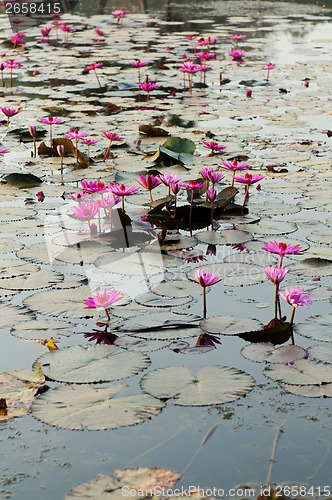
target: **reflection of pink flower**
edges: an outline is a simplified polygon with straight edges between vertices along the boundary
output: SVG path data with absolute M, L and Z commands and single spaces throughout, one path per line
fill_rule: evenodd
M 195 255 L 191 257 L 184 257 L 183 260 L 186 263 L 197 263 L 201 261 L 207 261 L 206 257 L 203 255 Z
M 312 302 L 310 299 L 310 294 L 304 294 L 304 289 L 300 289 L 300 287 L 296 287 L 292 286 L 289 290 L 286 286 L 285 291 L 285 296 L 283 293 L 279 292 L 280 296 L 287 302 L 295 308 L 299 306 L 303 306 L 308 309 Z
M 196 346 L 210 346 L 216 348 L 215 344 L 221 344 L 221 342 L 215 335 L 207 334 L 203 334 L 201 335 L 200 335 L 196 343 Z
M 86 333 L 85 332 L 84 337 L 88 339 L 88 341 L 96 341 L 96 344 L 102 344 L 113 345 L 118 336 L 113 333 L 105 331 L 92 330 L 96 333 Z
M 98 292 L 94 295 L 87 299 L 83 299 L 83 303 L 87 306 L 83 309 L 99 308 L 101 307 L 105 308 L 120 300 L 124 297 L 123 293 L 114 289 L 109 292 L 105 287 L 103 294 Z
M 231 40 L 240 40 L 246 38 L 246 35 L 240 35 L 237 34 L 227 37 Z
M 284 278 L 288 272 L 288 268 L 277 265 L 273 266 L 269 266 L 265 268 L 265 273 L 271 282 L 275 284 L 279 284 Z
M 79 203 L 83 201 L 88 195 L 88 193 L 80 192 L 74 192 L 76 193 L 72 194 L 69 195 L 72 200 L 77 202 Z
M 101 208 L 108 209 L 112 208 L 115 205 L 120 202 L 120 198 L 111 194 L 110 194 L 105 197 L 98 200 L 97 201 L 97 202 Z

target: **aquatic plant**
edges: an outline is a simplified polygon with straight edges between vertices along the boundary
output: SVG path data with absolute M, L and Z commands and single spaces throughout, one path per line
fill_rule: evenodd
M 105 150 L 104 157 L 104 161 L 105 161 L 109 153 L 109 152 L 112 142 L 116 141 L 117 142 L 123 141 L 125 137 L 121 137 L 114 133 L 108 133 L 102 130 L 101 132 L 105 138 L 109 139 L 109 141 L 110 141 L 108 146 Z
M 226 149 L 227 146 L 219 144 L 215 141 L 202 141 L 204 145 L 204 147 L 211 150 L 211 153 L 208 155 L 211 156 L 213 155 L 217 152 L 219 152 L 225 149 Z
M 130 13 L 130 11 L 122 8 L 121 9 L 117 9 L 111 12 L 111 14 L 115 16 L 117 19 L 117 24 L 118 26 L 123 23 L 123 21 L 124 15 Z
M 236 182 L 242 183 L 246 185 L 244 201 L 242 207 L 243 209 L 245 205 L 249 194 L 249 186 L 261 180 L 266 177 L 263 175 L 257 175 L 245 174 L 245 176 L 239 177 L 233 177 Z
M 170 196 L 171 185 L 174 184 L 178 184 L 182 179 L 182 177 L 178 175 L 173 174 L 169 172 L 165 173 L 167 174 L 161 174 L 158 176 L 161 182 L 166 186 L 168 186 L 168 196 Z
M 13 60 L 15 59 L 8 59 L 10 60 L 5 60 L 4 65 L 5 63 L 5 67 L 10 69 L 10 79 L 9 86 L 12 87 L 12 83 L 13 69 L 20 67 L 21 63 L 18 61 Z
M 216 198 L 216 191 L 213 187 L 212 189 L 207 189 L 206 193 L 207 199 L 211 204 L 211 220 L 212 230 L 213 228 L 213 205 Z
M 109 187 L 109 189 L 112 193 L 121 198 L 122 202 L 122 212 L 125 212 L 124 207 L 124 197 L 130 195 L 132 195 L 140 189 L 138 188 L 133 187 L 129 186 L 126 186 L 122 184 L 114 184 Z
M 89 134 L 85 132 L 80 132 L 78 129 L 74 129 L 73 131 L 64 134 L 64 137 L 68 138 L 72 140 L 75 140 L 75 144 L 76 160 L 76 165 L 78 168 L 78 139 L 82 139 L 88 136 Z
M 146 66 L 150 64 L 150 62 L 144 62 L 139 59 L 137 61 L 129 62 L 130 65 L 137 68 L 138 70 L 138 84 L 140 84 L 140 68 Z
M 236 44 L 236 50 L 238 47 L 238 41 L 243 39 L 246 38 L 246 35 L 243 35 L 235 34 L 227 37 L 231 40 L 234 40 Z
M 191 93 L 192 89 L 193 75 L 199 71 L 199 66 L 196 64 L 191 60 L 186 60 L 178 70 L 184 74 L 184 91 L 185 89 L 185 74 L 187 73 L 188 75 L 189 89 Z
M 194 190 L 196 189 L 200 189 L 208 183 L 198 183 L 194 180 L 190 180 L 190 183 L 188 184 L 180 184 L 180 187 L 185 188 L 183 189 L 191 191 L 191 197 L 190 208 L 189 221 L 189 225 L 191 228 L 192 214 L 193 202 L 194 194 Z
M 25 32 L 19 32 L 15 34 L 10 36 L 10 38 L 13 44 L 13 49 L 15 49 L 21 45 L 25 45 L 26 43 L 26 42 L 23 37 L 25 36 Z
M 85 74 L 86 72 L 89 73 L 90 71 L 94 71 L 99 87 L 100 88 L 101 88 L 101 84 L 99 78 L 97 74 L 96 69 L 102 66 L 104 64 L 101 62 L 97 63 L 94 63 L 84 69 Z
M 206 318 L 207 309 L 206 304 L 206 287 L 212 286 L 213 285 L 221 281 L 222 277 L 216 275 L 211 272 L 206 272 L 200 268 L 194 273 L 197 281 L 201 286 L 203 289 L 203 318 Z
M 104 308 L 108 321 L 110 318 L 107 308 L 114 303 L 120 300 L 124 297 L 124 294 L 120 291 L 113 289 L 109 292 L 106 287 L 102 294 L 98 292 L 94 295 L 83 300 L 83 302 L 85 305 L 84 309 Z
M 138 175 L 138 181 L 136 178 L 136 182 L 138 182 L 141 186 L 149 191 L 150 199 L 151 202 L 153 202 L 152 195 L 151 191 L 157 187 L 161 182 L 160 178 L 156 177 L 155 177 L 151 174 L 152 175 L 148 174 L 146 176 L 142 175 Z
M 294 246 L 284 243 L 279 243 L 278 244 L 276 240 L 272 241 L 269 241 L 269 243 L 264 243 L 262 249 L 269 252 L 274 254 L 278 254 L 280 256 L 280 260 L 279 267 L 283 266 L 282 265 L 283 257 L 286 255 L 292 255 L 290 254 L 298 255 L 302 255 L 302 251 L 301 253 L 302 248 L 299 244 Z
M 240 171 L 248 169 L 251 169 L 251 166 L 247 163 L 243 162 L 239 162 L 236 160 L 231 161 L 233 162 L 227 161 L 222 161 L 219 165 L 221 168 L 232 171 L 233 175 L 232 178 L 232 182 L 231 186 L 233 187 L 234 183 L 234 178 L 236 171 Z
M 41 118 L 39 121 L 42 123 L 49 124 L 50 126 L 50 147 L 52 147 L 52 126 L 53 124 L 62 123 L 62 119 L 59 117 L 53 117 L 52 116 L 45 118 Z
M 285 277 L 288 271 L 288 268 L 280 267 L 277 265 L 273 266 L 269 266 L 264 269 L 265 273 L 271 282 L 275 284 L 275 319 L 277 319 L 278 306 L 279 304 L 279 316 L 281 320 L 281 315 L 279 299 L 278 290 L 279 292 L 279 285 L 281 282 Z
M 87 152 L 88 160 L 89 158 L 89 154 L 90 146 L 99 142 L 98 140 L 90 139 L 82 139 L 83 143 L 87 145 L 88 147 Z
M 269 74 L 271 70 L 275 68 L 275 65 L 271 63 L 268 64 L 262 67 L 263 70 L 267 70 L 267 75 L 265 80 L 268 81 L 269 79 Z
M 292 326 L 296 309 L 298 306 L 302 306 L 308 309 L 312 302 L 310 299 L 311 294 L 304 294 L 304 289 L 299 289 L 301 288 L 297 286 L 293 286 L 289 289 L 285 287 L 285 294 L 279 292 L 280 297 L 288 303 L 293 307 L 290 323 Z
M 60 166 L 61 176 L 63 173 L 63 159 L 65 155 L 65 149 L 64 145 L 57 145 L 57 150 L 58 154 L 60 157 L 61 158 L 60 162 Z
M 151 91 L 159 87 L 158 86 L 156 83 L 153 83 L 147 79 L 149 78 L 147 77 L 146 81 L 142 83 L 139 83 L 139 87 L 143 90 L 147 92 L 147 101 L 149 100 L 149 96 Z
M 245 64 L 243 58 L 246 52 L 246 51 L 238 49 L 233 49 L 229 51 L 229 53 L 233 59 L 233 61 L 237 62 L 239 66 L 240 65 Z
M 91 201 L 90 200 L 85 203 L 83 202 L 78 204 L 77 206 L 73 207 L 73 217 L 77 218 L 81 220 L 86 220 L 88 223 L 89 229 L 91 232 L 91 227 L 90 222 L 97 214 L 99 212 L 100 208 L 99 204 L 97 202 Z
M 16 115 L 17 114 L 21 112 L 21 109 L 15 109 L 3 107 L 0 107 L 0 109 L 7 118 L 7 128 L 9 125 L 9 121 L 11 117 Z

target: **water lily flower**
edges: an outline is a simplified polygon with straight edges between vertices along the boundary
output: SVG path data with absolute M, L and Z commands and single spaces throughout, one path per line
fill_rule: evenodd
M 75 129 L 66 134 L 65 132 L 64 137 L 65 137 L 75 141 L 76 159 L 76 165 L 78 168 L 78 139 L 82 139 L 88 136 L 89 134 L 85 132 L 81 132 L 77 129 Z
M 103 36 L 105 34 L 104 31 L 98 28 L 94 28 L 95 33 L 99 35 L 99 36 Z
M 100 88 L 101 88 L 101 84 L 99 78 L 97 74 L 96 69 L 102 66 L 104 64 L 101 62 L 97 63 L 94 63 L 84 69 L 84 73 L 89 73 L 90 71 L 94 71 L 99 87 Z
M 211 286 L 221 281 L 221 277 L 216 275 L 211 272 L 207 272 L 200 268 L 194 273 L 197 281 L 202 287 L 203 289 L 203 317 L 206 318 L 206 311 L 207 313 L 206 304 L 206 287 Z
M 57 152 L 61 159 L 60 166 L 61 176 L 63 173 L 63 159 L 65 155 L 65 149 L 64 145 L 57 145 Z
M 214 60 L 216 59 L 216 55 L 215 53 L 205 52 L 200 52 L 202 53 L 197 53 L 196 56 L 201 60 L 201 64 L 205 64 L 206 61 L 210 60 Z
M 95 295 L 82 300 L 85 305 L 84 309 L 104 308 L 107 316 L 108 320 L 111 320 L 109 314 L 106 308 L 118 301 L 122 299 L 125 295 L 120 291 L 116 291 L 118 290 L 114 289 L 109 292 L 106 287 L 101 295 L 98 291 Z
M 261 180 L 266 177 L 263 175 L 252 175 L 247 173 L 245 176 L 239 177 L 235 177 L 234 175 L 234 181 L 246 184 L 246 187 L 244 200 L 242 208 L 244 208 L 249 192 L 249 185 L 253 184 Z
M 85 203 L 83 202 L 78 204 L 76 207 L 73 207 L 73 217 L 77 218 L 81 220 L 86 220 L 88 223 L 89 228 L 91 232 L 91 229 L 90 220 L 94 218 L 98 213 L 100 209 L 100 207 L 97 202 L 92 201 L 88 201 Z
M 189 87 L 190 91 L 192 91 L 192 87 L 193 75 L 199 71 L 199 66 L 189 59 L 190 60 L 185 61 L 179 69 L 180 72 L 184 73 L 184 91 L 185 89 L 185 74 L 188 73 L 188 77 Z
M 279 292 L 280 297 L 288 303 L 293 307 L 290 323 L 292 326 L 296 309 L 298 306 L 302 306 L 308 309 L 312 302 L 310 299 L 311 294 L 304 294 L 304 289 L 300 289 L 300 287 L 296 287 L 292 286 L 289 290 L 286 286 L 285 290 L 285 294 Z
M 212 189 L 207 189 L 206 194 L 207 199 L 211 204 L 211 223 L 213 229 L 213 205 L 216 198 L 216 191 L 213 187 Z
M 235 61 L 240 65 L 244 64 L 243 58 L 246 52 L 246 51 L 238 49 L 232 49 L 234 50 L 230 50 L 229 53 L 233 59 L 233 61 Z
M 159 87 L 158 86 L 156 83 L 153 83 L 147 79 L 145 82 L 141 83 L 139 83 L 139 87 L 143 90 L 147 92 L 147 100 L 149 100 L 149 97 L 150 91 L 155 89 Z
M 146 66 L 150 64 L 150 62 L 144 62 L 139 59 L 137 61 L 129 62 L 130 65 L 137 68 L 138 70 L 138 84 L 140 84 L 140 68 Z
M 268 64 L 262 67 L 262 69 L 267 70 L 267 74 L 266 81 L 270 80 L 269 79 L 269 75 L 270 71 L 271 70 L 275 68 L 275 65 L 271 63 Z
M 222 149 L 226 149 L 227 146 L 216 143 L 218 142 L 212 141 L 202 141 L 204 145 L 204 147 L 210 149 L 211 151 L 210 155 L 208 156 L 214 155 L 218 150 L 218 152 L 224 150 Z
M 241 35 L 235 34 L 227 37 L 231 40 L 234 40 L 236 43 L 236 50 L 238 47 L 238 41 L 243 39 L 246 38 L 246 35 Z
M 43 192 L 44 191 L 40 191 L 36 194 L 38 201 L 39 202 L 43 202 L 45 198 L 45 196 Z
M 117 20 L 117 25 L 119 25 L 121 21 L 121 25 L 123 22 L 124 15 L 130 12 L 129 10 L 121 9 L 117 9 L 110 13 L 115 16 L 116 16 Z
M 249 98 L 253 97 L 252 96 L 252 90 L 251 89 L 247 89 L 246 93 L 246 97 Z
M 288 268 L 280 267 L 277 265 L 273 266 L 269 266 L 265 268 L 265 273 L 271 282 L 275 284 L 275 319 L 277 319 L 277 310 L 279 305 L 279 314 L 281 320 L 281 314 L 279 298 L 278 292 L 279 288 L 279 285 L 286 275 L 288 271 Z
M 5 147 L 0 147 L 0 156 L 2 156 L 6 153 L 10 152 L 10 149 Z
M 50 126 L 50 147 L 52 147 L 52 126 L 53 124 L 62 123 L 62 119 L 59 117 L 54 117 L 50 116 L 52 117 L 42 118 L 39 121 L 42 123 L 49 124 Z
M 88 193 L 82 192 L 76 192 L 74 193 L 69 195 L 72 200 L 76 202 L 81 203 L 84 199 L 88 197 Z
M 105 131 L 101 131 L 101 132 L 105 138 L 109 139 L 110 142 L 108 146 L 105 151 L 104 157 L 104 161 L 105 161 L 109 153 L 109 152 L 112 142 L 116 141 L 119 142 L 124 140 L 124 137 L 121 137 L 114 133 L 106 133 Z
M 153 202 L 151 190 L 155 188 L 160 184 L 161 184 L 161 180 L 157 177 L 155 177 L 151 174 L 147 174 L 145 178 L 143 174 L 138 176 L 138 180 L 136 180 L 141 186 L 149 191 L 150 199 L 151 202 Z
M 248 163 L 242 162 L 238 162 L 237 160 L 233 160 L 233 162 L 228 161 L 226 162 L 222 162 L 218 165 L 222 168 L 227 170 L 231 170 L 233 172 L 232 183 L 232 188 L 234 184 L 234 178 L 236 170 L 237 171 L 241 171 L 247 169 L 251 169 L 251 167 Z
M 120 202 L 120 198 L 116 196 L 113 194 L 108 194 L 107 196 L 98 200 L 97 201 L 101 208 L 108 209 L 112 208 L 115 205 Z
M 125 212 L 124 207 L 124 197 L 130 195 L 134 194 L 135 192 L 139 190 L 139 188 L 128 186 L 126 186 L 122 184 L 114 184 L 109 187 L 110 191 L 117 196 L 121 197 L 122 201 L 122 212 Z
M 22 111 L 20 110 L 22 109 L 15 109 L 3 107 L 0 107 L 0 109 L 4 114 L 7 118 L 7 126 L 9 126 L 9 123 L 10 117 L 14 116 Z
M 47 40 L 49 39 L 50 31 L 52 30 L 52 26 L 47 26 L 41 29 L 40 30 L 42 36 L 42 40 L 45 36 Z
M 65 43 L 69 43 L 68 42 L 69 33 L 74 31 L 76 30 L 72 27 L 68 25 L 64 24 L 60 24 L 60 28 L 65 34 Z
M 182 177 L 178 175 L 173 174 L 169 172 L 165 174 L 161 174 L 158 176 L 161 182 L 166 186 L 168 186 L 169 190 L 168 193 L 169 197 L 170 195 L 171 184 L 178 184 L 182 179 Z
M 284 243 L 277 243 L 275 239 L 274 241 L 269 241 L 269 243 L 264 243 L 262 249 L 271 253 L 278 254 L 280 257 L 280 262 L 279 267 L 281 267 L 282 263 L 283 257 L 288 254 L 288 255 L 292 254 L 297 255 L 302 255 L 302 251 L 301 253 L 302 248 L 299 244 L 294 246 Z
M 10 36 L 10 38 L 13 44 L 13 49 L 17 48 L 18 46 L 26 44 L 26 42 L 24 39 L 25 32 L 20 32 Z
M 95 193 L 97 192 L 101 193 L 110 190 L 111 186 L 107 186 L 104 182 L 100 181 L 91 181 L 81 180 L 81 185 L 84 191 L 85 192 L 89 194 Z
M 88 146 L 87 155 L 89 159 L 89 153 L 90 145 L 91 145 L 95 144 L 99 142 L 98 140 L 90 139 L 82 139 L 83 143 L 87 145 Z
M 189 225 L 191 228 L 192 212 L 193 203 L 194 191 L 196 189 L 200 189 L 208 183 L 198 183 L 194 180 L 190 180 L 190 183 L 188 184 L 180 184 L 180 187 L 184 188 L 186 190 L 191 190 L 191 201 L 190 208 L 189 221 Z

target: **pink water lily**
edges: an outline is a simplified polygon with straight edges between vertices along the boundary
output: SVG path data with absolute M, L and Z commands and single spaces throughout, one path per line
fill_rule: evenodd
M 213 215 L 214 201 L 216 200 L 216 196 L 217 194 L 215 189 L 213 188 L 211 189 L 207 189 L 206 194 L 207 202 L 208 200 L 211 204 L 211 220 L 212 230 L 213 228 Z
M 197 281 L 202 287 L 203 289 L 203 317 L 206 318 L 206 311 L 207 313 L 206 304 L 206 287 L 211 286 L 221 281 L 222 277 L 216 275 L 211 272 L 207 272 L 200 268 L 194 273 Z
M 182 179 L 182 177 L 178 175 L 173 174 L 169 172 L 165 174 L 161 174 L 158 176 L 161 182 L 166 186 L 168 186 L 168 195 L 170 196 L 171 183 L 172 184 L 178 184 Z
M 110 132 L 108 133 L 102 130 L 101 132 L 105 138 L 106 138 L 110 141 L 108 147 L 105 149 L 104 160 L 105 161 L 109 153 L 109 152 L 112 142 L 116 141 L 117 142 L 123 141 L 125 137 L 121 137 L 116 134 L 117 133 L 112 133 Z
M 129 10 L 126 10 L 122 8 L 121 9 L 117 9 L 111 12 L 112 15 L 116 16 L 117 20 L 117 25 L 122 24 L 123 22 L 124 15 L 130 12 Z
M 251 167 L 248 163 L 242 162 L 238 162 L 235 158 L 232 162 L 230 161 L 223 162 L 223 160 L 219 165 L 220 167 L 227 170 L 233 171 L 232 186 L 233 188 L 234 182 L 234 176 L 236 171 L 240 171 L 248 169 L 251 169 Z
M 269 74 L 271 70 L 275 68 L 275 65 L 271 63 L 268 64 L 262 67 L 262 69 L 267 70 L 267 74 L 266 81 L 270 80 L 269 79 Z
M 101 88 L 101 84 L 99 78 L 97 74 L 96 69 L 102 66 L 104 64 L 101 62 L 97 63 L 93 63 L 89 66 L 84 69 L 84 73 L 89 73 L 90 71 L 94 71 L 99 87 L 100 88 Z
M 139 87 L 143 90 L 147 92 L 147 100 L 149 100 L 150 91 L 155 89 L 159 87 L 158 86 L 156 83 L 152 83 L 152 82 L 148 80 L 142 83 L 139 83 Z
M 19 32 L 15 34 L 10 36 L 10 38 L 13 44 L 13 50 L 21 45 L 25 45 L 26 43 L 26 41 L 24 39 L 25 32 Z
M 201 64 L 205 64 L 206 61 L 210 60 L 214 60 L 216 59 L 216 55 L 215 53 L 205 52 L 200 52 L 202 53 L 197 53 L 196 56 L 201 60 Z
M 107 316 L 108 320 L 111 320 L 109 314 L 106 308 L 118 301 L 122 299 L 124 296 L 123 292 L 113 289 L 109 292 L 106 287 L 101 295 L 98 291 L 95 295 L 82 300 L 85 305 L 84 309 L 89 309 L 104 308 Z
M 236 50 L 238 47 L 238 41 L 243 39 L 246 38 L 246 35 L 243 35 L 235 34 L 227 37 L 231 40 L 234 40 L 236 43 Z
M 36 195 L 38 200 L 38 202 L 43 202 L 45 198 L 44 192 L 43 191 L 39 191 Z
M 204 147 L 210 149 L 211 151 L 210 155 L 216 154 L 215 153 L 215 152 L 219 152 L 225 149 L 226 149 L 227 146 L 216 143 L 218 142 L 212 141 L 202 141 L 204 145 Z
M 76 202 L 81 203 L 84 199 L 88 197 L 88 193 L 80 192 L 76 192 L 74 193 L 69 195 L 72 200 Z
M 14 116 L 22 111 L 20 110 L 22 109 L 15 109 L 3 107 L 0 107 L 0 109 L 4 114 L 7 118 L 7 126 L 9 126 L 9 123 L 10 117 Z
M 290 324 L 293 324 L 294 317 L 296 308 L 299 306 L 302 306 L 308 309 L 312 302 L 310 299 L 311 294 L 304 294 L 304 290 L 299 287 L 292 286 L 291 289 L 285 288 L 285 294 L 279 292 L 280 297 L 288 303 L 293 307 L 292 313 L 290 321 Z
M 279 306 L 279 319 L 281 319 L 281 311 L 278 290 L 279 292 L 279 285 L 281 282 L 285 277 L 288 271 L 288 269 L 278 265 L 274 265 L 276 266 L 269 266 L 265 268 L 265 273 L 269 279 L 274 285 L 275 283 L 275 319 L 277 319 L 278 308 Z
M 73 207 L 73 217 L 77 218 L 81 220 L 86 220 L 88 223 L 89 229 L 91 232 L 91 227 L 90 222 L 98 213 L 100 209 L 100 207 L 97 202 L 92 201 L 88 201 L 85 203 L 83 202 L 78 204 L 77 206 Z
M 114 184 L 109 187 L 110 191 L 117 196 L 121 197 L 122 201 L 122 212 L 125 212 L 124 207 L 124 197 L 130 195 L 132 195 L 139 190 L 139 188 L 128 186 L 126 186 L 122 184 Z
M 188 74 L 188 78 L 190 93 L 192 90 L 193 74 L 199 72 L 199 66 L 191 61 L 193 60 L 187 59 L 178 70 L 184 74 L 184 91 L 185 89 L 185 74 L 187 73 Z
M 5 147 L 0 147 L 0 156 L 2 156 L 6 153 L 10 152 L 10 149 Z
M 244 208 L 249 192 L 249 185 L 253 184 L 260 181 L 261 180 L 266 177 L 263 175 L 252 175 L 247 173 L 245 176 L 239 177 L 233 177 L 236 182 L 240 182 L 241 183 L 246 184 L 246 187 L 244 200 L 242 208 Z
M 246 51 L 238 49 L 232 49 L 234 50 L 230 50 L 229 53 L 233 59 L 233 61 L 235 61 L 240 65 L 244 64 L 243 58 L 246 52 Z
M 139 175 L 137 180 L 136 180 L 141 186 L 149 191 L 150 199 L 151 202 L 153 202 L 152 195 L 151 191 L 161 184 L 161 180 L 157 177 L 154 177 L 154 175 L 147 174 L 146 176 L 143 175 Z
M 42 124 L 43 123 L 50 125 L 50 147 L 52 147 L 52 126 L 53 124 L 62 123 L 62 119 L 59 117 L 53 117 L 51 116 L 46 118 L 42 118 L 39 120 Z
M 138 72 L 138 84 L 140 84 L 140 68 L 146 66 L 150 64 L 150 62 L 148 61 L 144 62 L 139 59 L 137 61 L 129 62 L 130 65 L 137 68 Z
M 289 255 L 293 254 L 298 255 L 302 255 L 302 251 L 301 253 L 302 248 L 299 244 L 294 246 L 284 243 L 280 242 L 279 244 L 276 240 L 272 241 L 267 242 L 269 243 L 264 243 L 262 249 L 271 253 L 278 254 L 280 257 L 280 262 L 279 267 L 281 267 L 282 263 L 283 257 L 288 254 Z
M 68 138 L 72 140 L 75 140 L 76 160 L 76 165 L 78 168 L 78 139 L 83 139 L 83 138 L 88 136 L 89 134 L 85 132 L 81 131 L 77 130 L 79 129 L 74 129 L 69 132 L 64 134 L 64 137 Z
M 81 180 L 81 185 L 84 191 L 85 192 L 89 194 L 95 193 L 97 192 L 101 193 L 106 191 L 110 191 L 111 186 L 105 185 L 105 183 L 101 181 L 91 181 Z
M 180 184 L 180 187 L 184 188 L 186 190 L 191 190 L 191 201 L 190 205 L 189 224 L 190 229 L 191 231 L 192 211 L 193 206 L 194 190 L 196 189 L 200 189 L 208 183 L 199 183 L 194 180 L 190 180 L 190 183 L 188 184 Z

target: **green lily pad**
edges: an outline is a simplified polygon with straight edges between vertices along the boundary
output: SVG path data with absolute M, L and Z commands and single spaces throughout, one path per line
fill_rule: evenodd
M 79 383 L 86 383 L 107 382 L 129 377 L 146 369 L 150 365 L 150 360 L 147 355 L 140 353 L 131 351 L 125 352 L 117 352 L 118 348 L 112 345 L 96 344 L 89 344 L 82 346 L 73 346 L 52 351 L 45 354 L 38 359 L 44 375 L 50 379 L 62 382 Z
M 78 430 L 89 430 L 112 429 L 134 425 L 148 420 L 159 413 L 165 406 L 164 402 L 145 394 L 140 394 L 116 397 L 128 387 L 124 384 L 116 383 L 99 385 L 95 387 L 88 385 L 65 385 L 48 391 L 35 400 L 31 410 L 34 417 L 50 425 L 65 429 Z
M 306 359 L 301 359 L 296 361 L 295 365 L 274 364 L 269 366 L 264 370 L 264 374 L 269 378 L 276 381 L 292 385 L 318 385 L 332 382 L 332 366 L 318 361 L 313 361 Z
M 305 337 L 315 340 L 326 342 L 332 342 L 332 314 L 326 314 L 324 315 L 320 315 L 312 316 L 306 319 L 305 323 L 299 323 L 295 325 L 295 332 Z
M 325 346 L 315 345 L 317 346 L 312 346 L 308 349 L 308 353 L 310 357 L 316 359 L 325 363 L 332 363 L 332 346 Z
M 174 398 L 174 404 L 184 406 L 209 406 L 234 401 L 244 396 L 254 388 L 255 382 L 251 376 L 240 370 L 224 366 L 206 366 L 202 367 L 196 377 L 193 375 L 189 368 L 182 366 L 170 366 L 149 372 L 142 378 L 140 384 L 143 391 L 160 398 L 167 399 Z
M 241 351 L 241 354 L 246 358 L 252 361 L 260 362 L 277 363 L 286 363 L 293 362 L 296 360 L 304 358 L 306 355 L 306 351 L 302 347 L 293 345 L 287 345 L 280 347 L 276 349 L 274 345 L 270 343 L 255 343 L 244 347 Z
M 295 395 L 306 397 L 317 397 L 315 398 L 322 397 L 320 398 L 332 397 L 332 383 L 321 385 L 293 385 L 282 383 L 279 385 L 286 391 Z
M 235 320 L 234 316 L 217 316 L 204 319 L 200 322 L 200 326 L 205 332 L 213 334 L 234 335 L 240 335 L 246 333 L 258 331 L 262 329 L 264 325 L 258 320 L 249 318 L 245 318 L 240 320 Z

